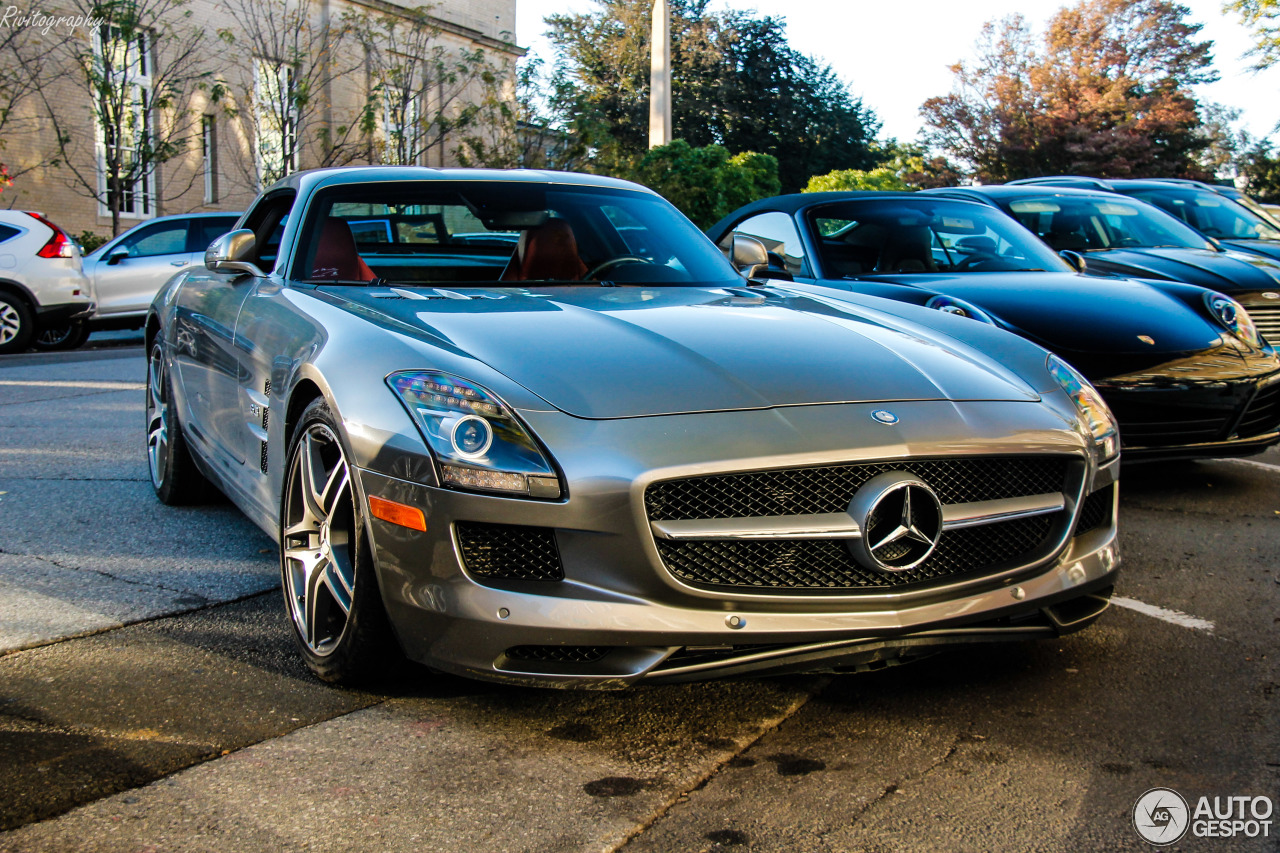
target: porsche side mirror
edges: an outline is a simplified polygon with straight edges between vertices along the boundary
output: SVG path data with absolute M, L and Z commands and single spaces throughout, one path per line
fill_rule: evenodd
M 107 258 L 107 265 L 116 265 L 129 256 L 127 248 L 117 248 L 110 252 Z
M 250 260 L 253 256 L 255 248 L 255 233 L 248 229 L 240 229 L 218 237 L 210 244 L 205 253 L 205 265 L 210 271 L 226 273 L 246 273 L 255 277 L 266 277 L 265 273 Z
M 1080 253 L 1069 250 L 1063 250 L 1058 253 L 1060 257 L 1068 263 L 1077 273 L 1085 274 L 1087 265 L 1085 259 Z

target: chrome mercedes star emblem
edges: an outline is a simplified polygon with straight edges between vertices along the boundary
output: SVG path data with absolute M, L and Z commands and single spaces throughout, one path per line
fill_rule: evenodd
M 886 410 L 876 410 L 871 413 L 873 419 L 880 423 L 888 425 L 896 424 L 899 420 L 898 416 L 891 412 Z
M 932 554 L 942 533 L 942 511 L 939 499 L 930 487 L 913 474 L 903 471 L 890 471 L 874 477 L 858 490 L 850 504 L 849 512 L 860 527 L 860 538 L 849 540 L 849 547 L 856 561 L 865 567 L 891 573 L 905 571 L 921 564 Z

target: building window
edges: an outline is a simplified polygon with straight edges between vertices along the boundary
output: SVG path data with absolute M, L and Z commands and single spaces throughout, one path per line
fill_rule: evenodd
M 203 200 L 205 205 L 217 202 L 218 191 L 217 182 L 217 150 L 215 126 L 215 117 L 211 115 L 204 115 L 201 121 L 201 137 L 204 193 Z
M 94 32 L 94 49 L 100 77 L 95 91 L 91 92 L 96 129 L 99 187 L 99 213 L 110 216 L 112 197 L 119 196 L 120 217 L 144 219 L 155 215 L 154 166 L 146 161 L 151 145 L 152 39 L 148 33 L 137 33 L 127 38 L 119 27 L 104 25 Z
M 255 100 L 254 109 L 257 169 L 260 183 L 264 187 L 297 170 L 297 106 L 295 100 L 293 68 L 260 59 L 255 66 Z

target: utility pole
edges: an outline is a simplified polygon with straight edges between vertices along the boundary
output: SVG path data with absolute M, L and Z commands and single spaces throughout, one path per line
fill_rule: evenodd
M 672 140 L 670 13 L 667 0 L 655 0 L 652 16 L 651 53 L 651 85 L 649 127 L 649 148 L 669 144 Z

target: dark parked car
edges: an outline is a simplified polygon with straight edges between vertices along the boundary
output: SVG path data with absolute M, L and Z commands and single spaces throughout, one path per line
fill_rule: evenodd
M 1148 203 L 1111 193 L 1044 186 L 1010 185 L 931 190 L 926 192 L 987 203 L 1012 216 L 1056 250 L 1074 252 L 1083 257 L 1089 274 L 1187 282 L 1227 294 L 1245 306 L 1261 333 L 1273 344 L 1280 344 L 1280 262 L 1255 254 L 1224 250 L 1177 219 Z
M 742 207 L 708 232 L 726 250 L 734 234 L 757 238 L 771 251 L 772 270 L 754 270 L 758 274 L 784 274 L 811 285 L 886 296 L 974 318 L 1023 335 L 1062 356 L 1093 382 L 1118 418 L 1127 459 L 1248 455 L 1280 442 L 1280 358 L 1259 337 L 1247 312 L 1231 296 L 1191 285 L 1082 275 L 1015 221 L 987 204 L 918 193 L 816 193 L 771 198 Z
M 1026 179 L 1010 182 L 1011 186 L 1053 186 L 1118 193 L 1147 202 L 1178 218 L 1203 236 L 1219 241 L 1225 247 L 1280 260 L 1280 226 L 1254 202 L 1247 204 L 1233 196 L 1229 190 L 1219 190 L 1198 182 L 1157 179 L 1106 179 L 1065 176 Z
M 879 667 L 943 645 L 1061 635 L 1090 623 L 1106 608 L 1116 572 L 1117 427 L 1095 390 L 1058 356 L 990 326 L 872 297 L 749 287 L 718 250 L 670 204 L 641 186 L 594 176 L 400 167 L 321 170 L 294 174 L 263 192 L 233 230 L 163 288 L 148 315 L 147 447 L 153 486 L 165 503 L 192 501 L 210 481 L 279 542 L 284 610 L 304 660 L 324 680 L 359 680 L 402 652 L 439 670 L 511 683 L 604 688 L 755 672 Z

